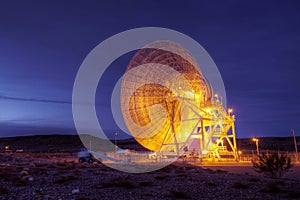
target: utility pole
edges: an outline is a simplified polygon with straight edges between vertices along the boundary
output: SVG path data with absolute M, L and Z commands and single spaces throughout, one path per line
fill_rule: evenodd
M 295 134 L 295 130 L 293 129 L 291 130 L 293 135 L 295 148 L 295 155 L 296 161 L 298 164 L 298 152 L 296 139 Z
M 255 142 L 256 146 L 257 155 L 259 155 L 259 144 L 258 146 L 259 139 L 255 138 L 251 139 Z

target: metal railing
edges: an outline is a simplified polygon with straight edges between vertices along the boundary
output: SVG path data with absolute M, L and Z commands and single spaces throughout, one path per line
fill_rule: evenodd
M 291 160 L 293 163 L 298 162 L 300 161 L 300 152 L 299 152 L 296 154 L 295 152 L 285 151 L 267 150 L 260 150 L 259 154 L 263 154 L 263 153 L 267 155 L 276 153 L 278 152 L 280 154 L 287 154 L 287 156 L 291 158 Z M 242 161 L 247 161 L 256 160 L 258 159 L 258 155 L 256 151 L 254 150 L 250 151 L 243 151 L 243 153 L 239 156 L 239 160 Z

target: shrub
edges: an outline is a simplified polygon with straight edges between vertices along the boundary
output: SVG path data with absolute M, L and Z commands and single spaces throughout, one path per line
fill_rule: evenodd
M 289 170 L 292 166 L 291 162 L 291 158 L 286 155 L 288 154 L 283 154 L 276 153 L 268 155 L 264 154 L 259 155 L 258 160 L 254 161 L 252 159 L 253 166 L 256 172 L 260 173 L 264 173 L 265 176 L 272 178 L 279 178 L 285 173 L 289 171 Z

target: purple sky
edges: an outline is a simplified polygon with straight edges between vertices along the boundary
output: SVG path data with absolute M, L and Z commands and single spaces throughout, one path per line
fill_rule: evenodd
M 1 1 L 0 8 L 0 137 L 22 135 L 60 133 L 76 133 L 72 117 L 71 100 L 73 83 L 78 69 L 86 55 L 98 44 L 110 36 L 125 30 L 133 28 L 150 26 L 170 28 L 188 35 L 198 41 L 208 52 L 216 63 L 223 77 L 227 93 L 228 105 L 233 107 L 237 118 L 237 129 L 238 137 L 268 136 L 291 136 L 290 128 L 295 128 L 296 134 L 300 135 L 300 81 L 298 75 L 300 71 L 300 1 L 246 1 L 242 3 L 238 1 L 197 1 L 193 3 L 189 1 L 150 1 L 146 2 L 136 1 L 70 1 Z M 117 130 L 110 112 L 110 104 L 111 86 L 124 71 L 132 54 L 128 54 L 122 57 L 112 64 L 107 73 L 109 79 L 101 81 L 97 94 L 97 108 L 99 120 L 106 129 Z

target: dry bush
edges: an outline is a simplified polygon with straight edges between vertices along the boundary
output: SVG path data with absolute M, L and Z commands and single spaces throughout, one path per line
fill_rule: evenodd
M 272 178 L 279 178 L 287 172 L 289 171 L 292 166 L 291 162 L 291 158 L 286 154 L 281 154 L 277 153 L 271 154 L 268 155 L 263 153 L 264 154 L 259 155 L 258 160 L 254 161 L 252 159 L 253 166 L 256 172 L 261 173 L 262 173 L 266 176 Z

